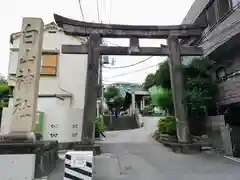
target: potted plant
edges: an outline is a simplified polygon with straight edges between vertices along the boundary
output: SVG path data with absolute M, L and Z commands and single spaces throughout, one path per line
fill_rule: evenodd
M 99 117 L 98 116 L 94 122 L 95 124 L 95 138 L 100 138 L 100 133 L 103 133 L 105 130 L 105 126 L 104 122 L 103 117 L 101 114 Z

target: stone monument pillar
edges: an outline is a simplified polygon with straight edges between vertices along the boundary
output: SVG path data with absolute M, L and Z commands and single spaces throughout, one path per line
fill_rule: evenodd
M 29 139 L 29 134 L 33 135 L 32 131 L 34 131 L 36 125 L 37 107 L 38 91 L 39 87 L 40 71 L 42 51 L 44 24 L 42 20 L 38 18 L 23 18 L 21 34 L 19 47 L 18 62 L 17 70 L 16 75 L 16 81 L 15 88 L 13 94 L 13 108 L 10 129 L 10 134 L 6 136 L 18 139 L 22 137 L 24 140 L 25 138 Z

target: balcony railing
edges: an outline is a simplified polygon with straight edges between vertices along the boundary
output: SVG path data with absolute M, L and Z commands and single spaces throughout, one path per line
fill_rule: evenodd
M 240 8 L 240 2 L 234 6 L 227 12 L 226 13 L 226 14 L 219 19 L 210 29 L 209 27 L 209 30 L 204 33 L 201 38 L 197 41 L 196 45 L 199 46 L 208 35 L 221 23 L 226 19 L 233 13 L 238 9 Z
M 233 78 L 239 77 L 240 75 L 240 69 L 236 71 L 228 74 L 222 77 L 217 80 L 218 83 L 224 82 Z

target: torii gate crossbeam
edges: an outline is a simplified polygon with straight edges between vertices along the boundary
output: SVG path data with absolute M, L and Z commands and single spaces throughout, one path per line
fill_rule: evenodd
M 111 38 L 128 38 L 132 37 L 143 38 L 163 39 L 167 39 L 170 35 L 174 35 L 180 38 L 198 37 L 202 35 L 202 31 L 206 28 L 206 25 L 197 25 L 193 24 L 179 25 L 156 26 L 147 26 L 139 25 L 135 26 L 131 25 L 106 24 L 91 23 L 87 22 L 79 21 L 71 19 L 55 14 L 54 15 L 55 21 L 59 26 L 63 28 L 65 33 L 70 35 L 81 36 L 88 36 L 94 33 L 99 33 L 100 37 Z

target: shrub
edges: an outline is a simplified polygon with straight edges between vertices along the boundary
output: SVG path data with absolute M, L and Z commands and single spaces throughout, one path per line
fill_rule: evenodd
M 158 122 L 158 128 L 159 132 L 163 134 L 176 135 L 176 121 L 175 117 L 171 116 L 169 116 L 161 118 Z
M 98 132 L 104 132 L 105 130 L 105 126 L 103 118 L 103 116 L 99 116 L 101 117 L 96 118 L 95 123 L 95 131 Z

